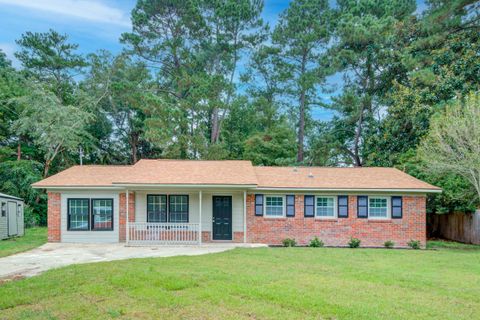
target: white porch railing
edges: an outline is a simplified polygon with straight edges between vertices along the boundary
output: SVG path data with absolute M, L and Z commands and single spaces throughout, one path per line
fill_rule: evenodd
M 198 223 L 160 223 L 138 222 L 130 222 L 128 229 L 128 245 L 149 245 L 162 244 L 166 245 L 175 244 L 200 244 L 200 229 Z

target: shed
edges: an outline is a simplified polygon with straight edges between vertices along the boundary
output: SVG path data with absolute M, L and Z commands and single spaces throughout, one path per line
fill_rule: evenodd
M 1 193 L 0 194 L 0 239 L 4 239 L 15 236 L 24 236 L 24 201 L 20 198 Z

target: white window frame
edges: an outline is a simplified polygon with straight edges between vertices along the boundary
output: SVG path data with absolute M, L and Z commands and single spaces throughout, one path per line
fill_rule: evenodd
M 315 219 L 337 219 L 338 217 L 337 200 L 337 196 L 331 195 L 315 195 L 315 200 L 314 198 L 315 204 L 315 216 L 314 214 Z M 333 200 L 333 216 L 318 216 L 317 214 L 318 204 L 317 199 L 319 198 L 332 198 Z
M 390 197 L 384 196 L 368 196 L 368 219 L 377 220 L 387 220 L 391 219 L 390 204 Z M 370 215 L 371 211 L 370 202 L 371 199 L 385 199 L 386 201 L 386 217 L 375 217 Z
M 286 216 L 286 195 L 272 194 L 268 194 L 264 195 L 264 216 L 267 218 L 285 218 Z M 268 215 L 267 212 L 267 197 L 278 197 L 282 198 L 282 214 L 281 216 L 273 215 Z

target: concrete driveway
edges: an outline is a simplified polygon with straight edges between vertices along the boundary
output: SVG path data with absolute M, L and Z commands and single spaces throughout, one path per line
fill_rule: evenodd
M 77 244 L 55 243 L 48 243 L 35 249 L 25 252 L 6 257 L 0 258 L 0 282 L 7 280 L 33 276 L 50 269 L 76 264 L 127 259 L 134 258 L 159 257 L 167 257 L 183 255 L 188 256 L 216 253 L 230 250 L 236 247 L 257 247 L 262 245 L 239 244 L 227 243 L 205 244 L 198 246 L 167 246 L 145 247 L 127 247 L 123 244 Z

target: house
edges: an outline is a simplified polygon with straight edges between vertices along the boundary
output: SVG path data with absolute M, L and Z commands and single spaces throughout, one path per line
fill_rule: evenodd
M 24 216 L 23 209 L 24 203 L 22 199 L 6 194 L 0 193 L 0 240 L 6 239 L 10 237 L 17 236 L 22 236 L 24 233 Z
M 271 167 L 253 166 L 250 161 L 142 160 L 131 166 L 103 166 L 95 165 L 75 166 L 34 184 L 33 188 L 45 188 L 48 193 L 48 237 L 51 242 L 126 242 L 130 245 L 153 244 L 194 244 L 217 241 L 280 244 L 284 238 L 295 238 L 299 244 L 306 244 L 317 235 L 326 245 L 345 246 L 351 237 L 359 238 L 364 246 L 382 246 L 386 240 L 393 240 L 397 246 L 404 247 L 412 239 L 426 243 L 426 194 L 441 192 L 439 188 L 426 183 L 394 168 Z

